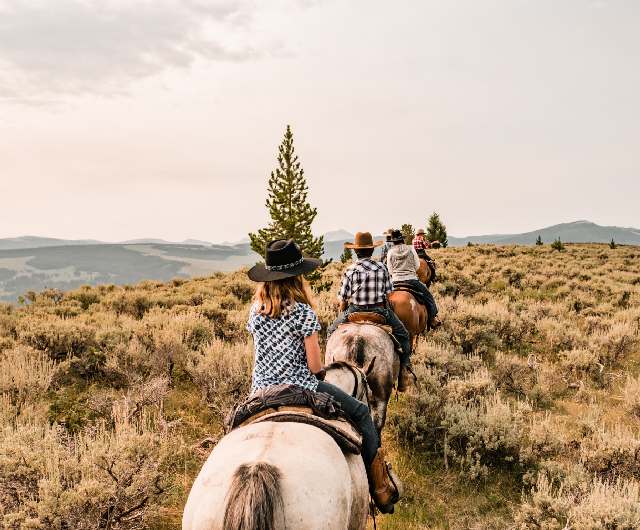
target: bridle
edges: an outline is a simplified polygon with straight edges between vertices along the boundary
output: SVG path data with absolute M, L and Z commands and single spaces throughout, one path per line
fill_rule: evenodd
M 367 376 L 363 369 L 349 362 L 343 361 L 338 361 L 333 363 L 327 368 L 334 367 L 343 367 L 348 369 L 354 378 L 354 384 L 351 397 L 362 401 L 363 399 L 368 405 L 369 401 L 370 389 L 367 379 Z

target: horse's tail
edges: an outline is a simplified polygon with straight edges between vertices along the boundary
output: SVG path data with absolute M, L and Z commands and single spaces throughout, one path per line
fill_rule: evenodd
M 277 516 L 283 509 L 283 503 L 280 479 L 282 474 L 276 467 L 266 462 L 259 462 L 250 464 L 243 464 L 238 467 L 233 476 L 230 488 L 227 494 L 227 504 L 225 509 L 223 526 L 224 530 L 276 530 Z

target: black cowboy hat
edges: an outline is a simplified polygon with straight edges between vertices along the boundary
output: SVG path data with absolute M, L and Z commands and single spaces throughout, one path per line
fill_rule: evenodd
M 255 265 L 248 271 L 248 275 L 251 280 L 257 282 L 262 282 L 278 280 L 296 276 L 310 272 L 322 264 L 322 260 L 311 258 L 304 258 L 300 248 L 293 239 L 286 240 L 282 239 L 270 242 L 266 248 L 266 254 L 265 263 L 259 263 Z
M 391 241 L 394 243 L 403 243 L 405 242 L 404 237 L 401 232 L 400 230 L 394 229 L 391 233 Z

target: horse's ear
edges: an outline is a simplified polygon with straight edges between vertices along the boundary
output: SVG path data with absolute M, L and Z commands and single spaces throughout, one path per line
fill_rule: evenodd
M 369 375 L 373 369 L 375 363 L 376 357 L 373 357 L 373 358 L 370 362 L 364 369 L 365 375 L 368 376 L 370 376 Z

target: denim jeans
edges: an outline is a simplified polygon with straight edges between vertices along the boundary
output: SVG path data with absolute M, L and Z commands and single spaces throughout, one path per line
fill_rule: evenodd
M 342 409 L 345 413 L 357 426 L 363 437 L 362 450 L 362 455 L 365 466 L 368 472 L 371 463 L 380 445 L 380 439 L 367 406 L 362 402 L 351 396 L 332 384 L 322 381 L 318 381 L 317 391 L 329 394 L 341 405 Z
M 347 322 L 349 314 L 356 312 L 373 312 L 384 316 L 387 322 L 392 328 L 393 334 L 401 345 L 402 351 L 400 362 L 403 364 L 409 362 L 411 351 L 411 343 L 409 334 L 401 320 L 397 316 L 394 311 L 386 307 L 364 306 L 358 306 L 350 304 L 345 311 L 341 313 L 328 329 L 327 336 L 330 336 L 337 328 L 341 324 Z
M 411 285 L 411 287 L 420 292 L 422 296 L 422 300 L 419 300 L 419 302 L 424 304 L 427 308 L 428 312 L 430 318 L 434 318 L 438 313 L 438 309 L 435 301 L 432 295 L 426 285 L 420 281 L 416 279 L 412 280 L 403 280 L 402 283 Z

